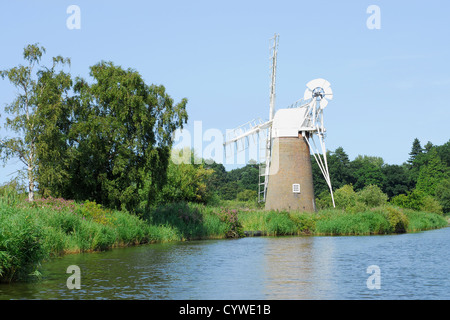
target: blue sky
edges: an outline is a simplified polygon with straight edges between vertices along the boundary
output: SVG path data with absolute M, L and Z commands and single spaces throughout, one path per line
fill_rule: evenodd
M 163 84 L 174 99 L 188 98 L 189 129 L 195 121 L 202 121 L 203 129 L 216 128 L 225 131 L 257 117 L 268 118 L 270 85 L 269 39 L 276 33 L 280 34 L 277 77 L 277 108 L 285 107 L 302 97 L 307 82 L 318 77 L 327 79 L 331 84 L 335 96 L 323 113 L 327 130 L 326 146 L 330 151 L 342 146 L 352 160 L 359 154 L 382 157 L 388 164 L 400 164 L 407 160 L 413 139 L 417 137 L 424 144 L 428 141 L 440 145 L 449 140 L 450 44 L 450 2 L 442 0 L 416 1 L 357 0 L 335 1 L 237 1 L 233 0 L 221 1 L 80 1 L 1 1 L 0 8 L 0 69 L 7 69 L 22 63 L 22 50 L 28 44 L 38 42 L 48 50 L 44 64 L 57 55 L 71 57 L 71 74 L 89 79 L 89 67 L 102 60 L 111 61 L 123 67 L 137 69 L 148 83 Z M 12 101 L 16 91 L 6 80 L 0 80 L 0 124 L 5 120 L 4 105 Z M 67 7 L 73 4 L 81 9 L 81 30 L 71 30 L 66 27 Z M 367 29 L 366 22 L 370 15 L 366 11 L 371 4 L 380 7 L 381 30 Z M 0 167 L 0 183 L 11 179 L 10 174 L 18 167 L 18 161 L 13 160 L 5 167 Z M 0 137 L 8 134 L 2 127 Z

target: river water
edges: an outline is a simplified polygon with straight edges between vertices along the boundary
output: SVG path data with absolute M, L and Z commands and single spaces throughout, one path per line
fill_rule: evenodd
M 426 232 L 397 235 L 337 237 L 253 237 L 229 240 L 212 240 L 145 245 L 136 247 L 116 249 L 100 253 L 69 255 L 45 263 L 42 267 L 43 278 L 39 283 L 0 284 L 0 299 L 123 299 L 130 300 L 165 299 L 216 300 L 247 299 L 258 300 L 301 299 L 450 299 L 450 227 Z M 77 265 L 80 269 L 80 289 L 68 289 L 67 280 L 72 274 L 66 272 L 69 265 Z

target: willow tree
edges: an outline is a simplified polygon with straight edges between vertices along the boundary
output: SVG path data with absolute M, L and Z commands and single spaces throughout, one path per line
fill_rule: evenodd
M 45 48 L 35 44 L 25 46 L 23 53 L 23 57 L 27 64 L 0 71 L 0 74 L 3 79 L 7 78 L 18 90 L 16 98 L 10 103 L 6 105 L 5 110 L 11 117 L 7 117 L 5 127 L 12 130 L 16 135 L 10 138 L 6 137 L 0 137 L 0 153 L 1 159 L 5 162 L 12 158 L 16 157 L 25 165 L 27 174 L 29 200 L 33 202 L 35 189 L 38 159 L 36 154 L 37 144 L 37 139 L 42 128 L 42 118 L 40 118 L 40 109 L 47 107 L 48 95 L 54 88 L 58 88 L 61 84 L 54 81 L 48 81 L 56 72 L 56 67 L 60 64 L 70 63 L 68 59 L 64 59 L 60 56 L 53 58 L 53 64 L 51 68 L 40 66 L 42 55 L 46 52 Z

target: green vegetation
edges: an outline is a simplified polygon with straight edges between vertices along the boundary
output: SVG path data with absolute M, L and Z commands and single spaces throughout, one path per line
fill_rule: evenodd
M 54 58 L 52 67 L 40 66 L 45 48 L 30 44 L 23 51 L 27 65 L 0 71 L 0 76 L 10 81 L 18 90 L 17 98 L 4 109 L 11 117 L 6 117 L 6 127 L 20 136 L 12 138 L 0 138 L 0 160 L 6 161 L 16 156 L 26 167 L 26 186 L 22 186 L 18 178 L 0 187 L 0 283 L 39 278 L 39 265 L 48 259 L 64 254 L 107 250 L 116 247 L 158 242 L 243 237 L 246 231 L 258 231 L 266 235 L 368 235 L 413 232 L 447 226 L 445 215 L 450 212 L 450 141 L 440 147 L 427 143 L 423 149 L 415 138 L 408 161 L 401 166 L 385 164 L 381 157 L 358 156 L 352 162 L 341 147 L 327 154 L 337 208 L 332 208 L 330 195 L 316 163 L 312 159 L 317 213 L 264 211 L 257 199 L 259 165 L 255 162 L 227 172 L 224 165 L 196 158 L 193 150 L 172 150 L 172 134 L 187 122 L 186 98 L 175 104 L 162 85 L 147 85 L 137 71 L 103 61 L 89 68 L 93 83 L 73 77 L 62 69 L 71 61 L 59 56 Z M 174 163 L 169 157 L 181 151 L 191 163 Z
M 407 210 L 392 206 L 386 206 L 369 209 L 365 211 L 353 213 L 338 209 L 329 209 L 321 210 L 315 213 L 298 212 L 252 211 L 240 212 L 239 217 L 244 230 L 257 230 L 268 236 L 295 235 L 375 235 L 421 231 L 426 230 L 445 227 L 448 223 L 446 219 L 440 215 L 433 213 L 420 212 L 411 210 Z
M 32 201 L 17 201 L 13 207 L 0 201 L 0 282 L 7 282 L 34 278 L 39 275 L 38 268 L 42 261 L 64 254 L 100 251 L 116 247 L 158 242 L 179 241 L 198 239 L 226 238 L 243 236 L 243 231 L 237 216 L 237 211 L 220 208 L 209 207 L 198 204 L 176 203 L 150 210 L 140 217 L 124 211 L 106 209 L 94 202 L 78 203 L 61 199 L 49 198 Z
M 8 282 L 39 277 L 38 269 L 42 261 L 64 254 L 107 250 L 116 247 L 158 242 L 177 241 L 200 239 L 236 238 L 244 236 L 244 231 L 259 231 L 265 235 L 279 236 L 284 235 L 366 235 L 411 232 L 443 227 L 447 225 L 446 219 L 440 214 L 401 208 L 387 203 L 386 198 L 376 187 L 370 186 L 356 193 L 351 186 L 344 186 L 336 192 L 337 209 L 325 208 L 315 213 L 265 211 L 252 202 L 226 201 L 220 206 L 181 202 L 155 206 L 138 214 L 133 214 L 123 210 L 108 209 L 92 201 L 77 202 L 60 198 L 40 198 L 30 202 L 24 193 L 18 193 L 11 185 L 0 187 L 0 282 Z
M 91 83 L 79 77 L 74 78 L 63 67 L 70 64 L 70 60 L 59 56 L 53 58 L 53 67 L 47 67 L 40 64 L 46 49 L 34 43 L 25 47 L 23 56 L 27 64 L 0 71 L 0 76 L 10 81 L 19 91 L 15 100 L 6 106 L 6 128 L 16 133 L 19 137 L 9 138 L 0 138 L 0 157 L 4 162 L 16 156 L 26 165 L 28 200 L 33 201 L 36 186 L 40 195 L 65 198 L 80 201 L 90 200 L 110 208 L 131 210 L 147 208 L 156 203 L 158 194 L 166 183 L 173 133 L 178 129 L 182 129 L 188 118 L 186 109 L 187 98 L 175 103 L 162 85 L 147 85 L 137 70 L 125 69 L 110 62 L 102 61 L 90 67 Z

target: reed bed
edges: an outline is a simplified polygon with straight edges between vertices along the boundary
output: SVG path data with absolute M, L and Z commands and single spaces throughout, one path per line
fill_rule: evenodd
M 294 235 L 364 235 L 414 232 L 447 226 L 447 220 L 442 215 L 403 209 L 388 205 L 367 209 L 361 212 L 348 212 L 337 209 L 325 209 L 314 213 L 265 211 L 257 207 L 249 208 L 241 205 L 225 206 L 212 206 L 190 203 L 173 203 L 153 208 L 138 214 L 133 214 L 125 211 L 109 210 L 93 202 L 77 203 L 69 200 L 52 198 L 38 199 L 30 203 L 22 196 L 3 194 L 0 198 L 0 282 L 27 281 L 39 278 L 39 267 L 42 262 L 55 257 L 66 254 L 101 251 L 117 247 L 159 242 L 180 241 L 203 239 L 213 239 L 236 238 L 245 236 L 245 231 L 258 231 L 258 234 L 271 236 Z

